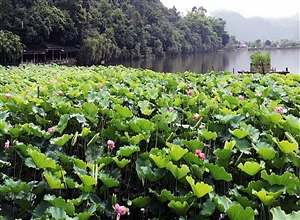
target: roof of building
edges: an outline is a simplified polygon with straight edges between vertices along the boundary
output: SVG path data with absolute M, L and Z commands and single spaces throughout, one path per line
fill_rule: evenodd
M 49 50 L 57 50 L 62 52 L 63 53 L 78 52 L 79 50 L 79 48 L 75 46 L 66 46 L 60 45 L 56 43 L 50 42 L 46 42 L 42 44 L 44 45 L 26 45 L 26 49 L 24 50 L 24 54 L 34 54 L 32 53 L 39 54 L 43 54 L 47 52 Z

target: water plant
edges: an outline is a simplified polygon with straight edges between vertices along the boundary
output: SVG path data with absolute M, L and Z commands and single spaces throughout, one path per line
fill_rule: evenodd
M 178 219 L 221 219 L 298 219 L 300 214 L 299 192 L 300 188 L 299 171 L 300 163 L 299 151 L 300 131 L 299 109 L 300 75 L 292 74 L 283 75 L 241 74 L 238 78 L 227 72 L 199 74 L 189 72 L 184 74 L 155 73 L 151 71 L 118 67 L 94 66 L 90 67 L 38 66 L 29 66 L 23 67 L 0 68 L 0 205 L 0 218 L 7 219 Z

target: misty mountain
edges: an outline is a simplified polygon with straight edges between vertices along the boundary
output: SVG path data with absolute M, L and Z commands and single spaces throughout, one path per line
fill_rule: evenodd
M 300 24 L 299 13 L 296 14 L 290 17 L 274 18 L 270 18 L 256 17 L 246 18 L 237 12 L 231 11 L 226 11 L 223 10 L 219 11 L 214 11 L 209 14 L 215 17 L 224 19 L 226 22 L 226 29 L 230 35 L 235 35 L 239 41 L 254 41 L 258 39 L 266 40 L 268 39 L 272 41 L 275 40 L 287 39 L 292 40 L 300 40 Z

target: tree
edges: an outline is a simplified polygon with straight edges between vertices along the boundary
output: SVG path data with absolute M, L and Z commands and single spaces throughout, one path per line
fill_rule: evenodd
M 272 44 L 270 40 L 266 40 L 265 42 L 265 46 L 271 46 L 271 44 Z
M 21 55 L 25 47 L 21 42 L 19 36 L 12 33 L 13 32 L 0 30 L 0 63 L 10 63 L 17 64 L 17 62 Z

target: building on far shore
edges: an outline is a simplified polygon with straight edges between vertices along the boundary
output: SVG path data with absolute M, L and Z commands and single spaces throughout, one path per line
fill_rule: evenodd
M 28 63 L 39 64 L 51 63 L 62 64 L 75 64 L 76 62 L 76 58 L 80 48 L 77 46 L 63 46 L 56 43 L 50 42 L 45 42 L 44 44 L 40 45 L 26 45 L 26 50 L 25 48 L 23 54 L 22 52 L 20 63 L 23 64 L 30 64 Z

